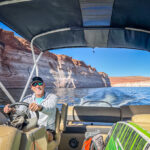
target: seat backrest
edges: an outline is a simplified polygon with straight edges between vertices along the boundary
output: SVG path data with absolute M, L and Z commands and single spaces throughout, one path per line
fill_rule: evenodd
M 48 145 L 47 149 L 55 150 L 58 146 L 60 142 L 61 136 L 60 124 L 61 116 L 58 108 L 56 108 L 56 114 L 55 127 L 56 134 L 55 135 L 55 140 L 51 141 L 53 142 L 48 143 Z
M 67 121 L 82 122 L 100 122 L 113 123 L 121 120 L 120 113 L 120 108 L 108 107 L 98 107 L 82 106 L 69 106 L 68 109 Z
M 41 127 L 39 128 L 35 128 L 30 130 L 30 131 L 22 133 L 21 143 L 20 145 L 20 149 L 18 150 L 27 150 L 34 149 L 35 146 L 35 149 L 44 149 L 46 150 L 47 148 L 47 138 L 46 131 L 45 127 Z
M 150 114 L 150 105 L 131 105 L 127 106 L 123 106 L 119 108 L 121 108 L 121 120 L 126 121 L 127 120 L 131 120 L 132 116 L 140 114 Z
M 55 150 L 58 146 L 60 144 L 61 136 L 61 132 L 65 130 L 66 126 L 66 122 L 67 110 L 68 105 L 67 104 L 63 104 L 62 107 L 61 112 L 61 116 L 57 107 L 56 114 L 56 130 L 55 141 L 50 142 L 48 145 L 48 149 L 53 150 Z

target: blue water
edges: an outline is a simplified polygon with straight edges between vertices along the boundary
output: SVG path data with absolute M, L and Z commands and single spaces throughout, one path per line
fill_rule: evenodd
M 64 103 L 68 103 L 68 105 L 82 105 L 84 104 L 83 103 L 87 101 L 92 101 L 85 104 L 84 105 L 96 106 L 108 106 L 108 104 L 100 103 L 100 101 L 104 101 L 110 103 L 112 106 L 119 107 L 123 105 L 150 105 L 150 87 L 112 87 L 108 88 L 75 88 L 77 89 L 69 88 L 48 89 L 50 88 L 46 89 L 49 92 L 53 93 L 57 95 L 59 99 L 58 102 L 58 107 L 61 107 L 61 104 Z M 14 98 L 15 99 L 19 99 L 23 89 L 15 89 L 10 91 Z M 10 102 L 7 97 L 0 103 L 0 108 L 4 106 L 3 105 L 10 103 Z M 30 94 L 31 90 L 27 93 L 27 95 Z M 96 100 L 99 103 L 95 103 Z M 1 96 L 4 98 L 4 95 Z
M 123 105 L 150 105 L 150 87 L 111 87 L 109 88 L 85 88 L 67 89 L 63 89 L 65 88 L 59 89 L 53 89 L 51 92 L 55 94 L 59 97 L 58 105 L 62 103 L 67 103 L 70 105 L 81 105 L 86 101 L 92 101 L 86 104 L 87 105 L 103 105 L 101 106 L 105 105 L 99 102 L 100 101 L 104 101 L 109 103 L 113 105 L 111 106 L 119 107 Z M 95 103 L 95 101 L 98 101 L 98 103 Z

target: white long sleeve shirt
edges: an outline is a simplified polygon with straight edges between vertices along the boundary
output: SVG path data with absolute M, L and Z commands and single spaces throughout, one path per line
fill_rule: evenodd
M 55 118 L 56 114 L 57 100 L 57 96 L 53 94 L 51 94 L 45 93 L 45 97 L 41 103 L 40 105 L 44 106 L 43 107 L 42 111 L 39 111 L 39 112 L 38 126 L 45 126 L 47 130 L 48 129 L 55 130 Z M 29 103 L 29 104 L 32 103 L 36 103 L 35 96 L 35 94 L 31 95 L 30 95 L 26 97 L 25 97 L 23 101 Z M 35 117 L 35 113 L 31 112 L 31 117 Z

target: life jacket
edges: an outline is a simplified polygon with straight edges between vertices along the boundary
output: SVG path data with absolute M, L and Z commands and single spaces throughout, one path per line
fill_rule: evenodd
M 85 140 L 84 141 L 82 148 L 82 150 L 90 150 L 91 143 L 92 141 L 92 137 L 89 138 Z
M 101 134 L 98 134 L 92 137 L 88 137 L 90 138 L 85 139 L 81 150 L 103 150 L 104 146 L 103 137 Z

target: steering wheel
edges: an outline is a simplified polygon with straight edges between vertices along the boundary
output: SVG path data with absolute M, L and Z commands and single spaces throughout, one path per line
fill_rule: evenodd
M 10 125 L 19 129 L 23 129 L 26 126 L 28 126 L 28 123 L 32 121 L 29 121 L 32 119 L 31 116 L 29 109 L 29 104 L 25 102 L 16 102 L 18 103 L 10 104 L 9 106 L 10 108 L 14 108 L 14 111 L 13 109 L 9 116 L 10 120 Z M 35 113 L 34 111 L 36 118 L 37 121 L 39 118 L 39 113 L 37 110 Z
M 28 119 L 32 118 L 30 117 L 32 116 L 28 114 L 29 110 L 29 104 L 25 102 L 17 102 L 13 104 L 10 104 L 9 107 L 12 108 L 16 108 L 14 109 L 18 108 L 15 106 L 19 106 L 22 105 L 26 107 L 27 109 L 26 110 L 22 110 L 21 112 L 21 110 L 17 112 L 16 110 L 15 114 L 18 113 L 20 113 L 18 115 L 27 115 Z M 33 113 L 37 114 L 36 115 L 37 119 L 39 119 L 39 112 L 37 111 Z M 28 112 L 27 113 L 27 111 L 28 111 Z M 23 113 L 24 113 L 25 114 L 23 114 Z

